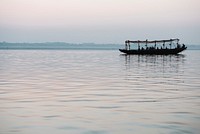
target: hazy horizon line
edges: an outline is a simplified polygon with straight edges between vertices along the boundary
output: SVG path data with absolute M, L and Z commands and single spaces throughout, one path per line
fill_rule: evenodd
M 75 43 L 70 42 L 58 41 L 52 41 L 38 42 L 12 42 L 4 41 L 0 41 L 1 45 L 2 43 L 15 44 L 41 44 L 52 43 L 56 43 L 71 44 L 75 44 L 73 45 L 77 44 L 77 45 L 81 44 L 85 45 L 83 44 L 91 44 L 102 45 L 106 45 L 110 44 L 115 45 L 119 45 L 124 44 L 124 42 L 120 43 L 103 43 L 89 42 Z M 200 45 L 199 43 L 185 43 L 183 44 L 192 45 Z

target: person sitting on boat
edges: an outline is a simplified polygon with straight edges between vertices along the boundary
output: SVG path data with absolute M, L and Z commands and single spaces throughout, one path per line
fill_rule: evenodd
M 185 44 L 184 45 L 183 43 L 182 48 L 185 48 Z
M 180 44 L 178 42 L 177 44 L 177 48 L 180 48 Z

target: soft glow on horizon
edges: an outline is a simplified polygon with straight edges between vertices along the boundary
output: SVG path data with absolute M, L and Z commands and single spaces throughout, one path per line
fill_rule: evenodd
M 200 43 L 199 34 L 200 36 L 200 14 L 199 16 L 200 10 L 198 5 L 200 5 L 200 1 L 196 0 L 161 0 L 105 0 L 50 0 L 0 0 L 0 41 L 8 41 L 19 42 L 28 41 L 32 42 L 51 41 L 82 42 L 112 43 L 122 43 L 126 38 L 143 39 L 150 38 L 154 39 L 161 38 L 171 38 L 175 37 L 180 38 L 189 43 Z

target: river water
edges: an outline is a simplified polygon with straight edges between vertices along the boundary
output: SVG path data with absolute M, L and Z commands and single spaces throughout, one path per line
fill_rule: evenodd
M 0 50 L 0 134 L 42 134 L 46 133 L 51 134 L 128 134 L 136 133 L 145 134 L 196 134 L 200 132 L 200 60 L 200 50 L 187 50 L 179 55 L 157 56 L 143 56 L 133 55 L 129 56 L 121 54 L 115 50 L 20 50 Z

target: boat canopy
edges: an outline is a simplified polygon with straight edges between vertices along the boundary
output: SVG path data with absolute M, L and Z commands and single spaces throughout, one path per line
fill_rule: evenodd
M 160 43 L 171 42 L 175 41 L 179 42 L 179 39 L 178 38 L 176 39 L 163 40 L 159 40 L 149 41 L 148 40 L 142 41 L 139 40 L 135 41 L 126 40 L 125 43 Z

